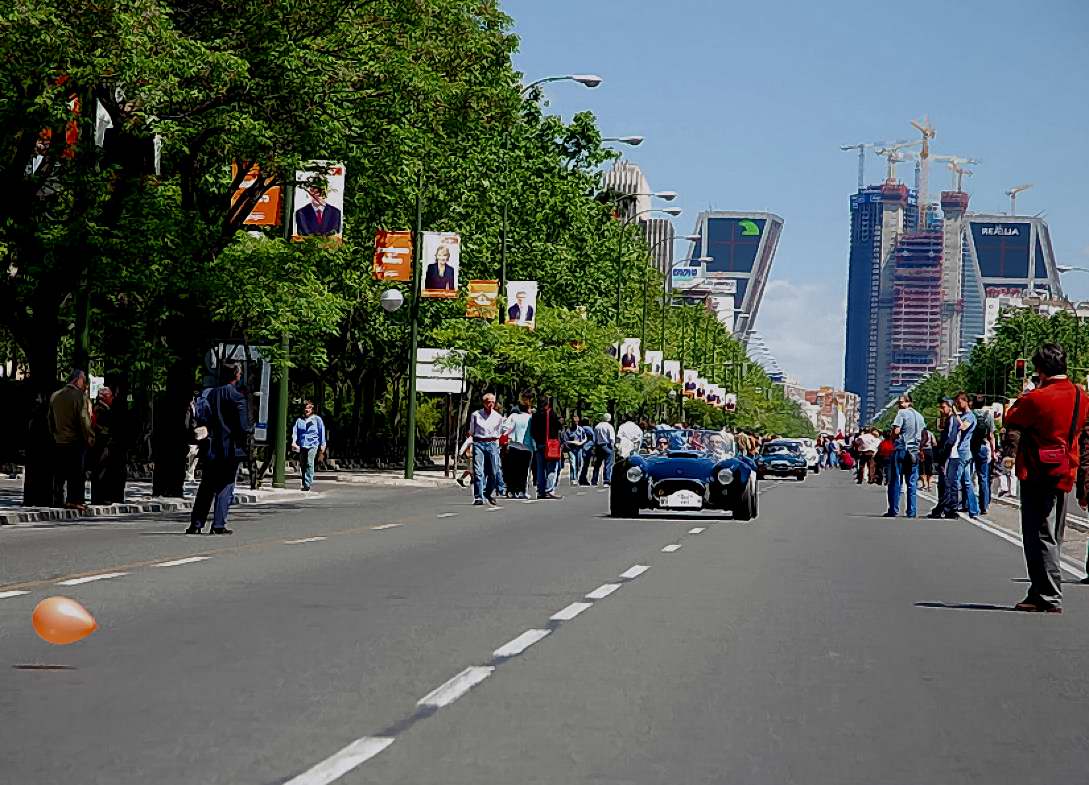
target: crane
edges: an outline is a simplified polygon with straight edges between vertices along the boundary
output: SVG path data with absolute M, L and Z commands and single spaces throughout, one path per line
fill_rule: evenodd
M 929 162 L 929 141 L 935 137 L 935 130 L 929 120 L 928 116 L 924 116 L 922 121 L 911 120 L 911 125 L 920 132 L 922 146 L 919 155 L 920 166 L 919 181 L 917 187 L 917 201 L 919 206 L 920 224 L 920 229 L 925 230 L 927 222 L 921 218 L 927 215 L 927 210 Z
M 979 165 L 982 161 L 969 157 L 958 156 L 952 155 L 935 155 L 930 158 L 935 161 L 942 161 L 947 163 L 952 177 L 951 181 L 955 186 L 956 191 L 961 191 L 962 177 L 966 172 L 970 177 L 973 173 L 960 167 L 966 165 Z
M 886 146 L 879 147 L 874 151 L 878 156 L 886 158 L 887 166 L 886 182 L 893 185 L 896 181 L 896 177 L 895 164 L 913 159 L 914 154 L 905 150 L 905 148 L 917 145 L 919 142 L 902 141 L 900 142 L 891 143 Z
M 890 145 L 902 144 L 902 142 L 876 142 L 872 143 L 862 143 L 846 145 L 841 145 L 840 150 L 845 151 L 858 150 L 858 189 L 862 190 L 865 184 L 864 179 L 864 166 L 865 150 L 872 148 L 881 148 Z
M 1005 194 L 1010 197 L 1010 216 L 1016 215 L 1016 197 L 1018 193 L 1030 189 L 1035 184 L 1029 183 L 1018 185 L 1006 191 Z

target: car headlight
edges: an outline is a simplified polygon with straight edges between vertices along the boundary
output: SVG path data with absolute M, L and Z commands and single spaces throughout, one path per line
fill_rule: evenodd
M 728 468 L 722 468 L 717 474 L 718 482 L 723 485 L 728 485 L 734 480 L 734 474 L 732 470 Z
M 638 466 L 632 466 L 627 470 L 626 475 L 627 480 L 632 483 L 637 483 L 643 478 L 643 470 Z

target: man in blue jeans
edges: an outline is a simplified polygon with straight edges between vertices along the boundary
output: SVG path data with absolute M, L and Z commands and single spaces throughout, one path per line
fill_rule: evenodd
M 469 433 L 472 439 L 474 472 L 473 477 L 474 505 L 483 505 L 486 499 L 490 505 L 496 505 L 495 494 L 499 486 L 500 466 L 498 442 L 504 417 L 496 409 L 496 399 L 494 394 L 488 393 L 483 396 L 481 409 L 473 413 L 470 419 Z
M 969 516 L 974 519 L 979 516 L 979 509 L 975 492 L 971 480 L 971 473 L 973 462 L 971 443 L 976 424 L 976 418 L 970 408 L 968 398 L 964 392 L 959 392 L 954 399 L 955 418 L 957 430 L 953 437 L 955 441 L 946 468 L 946 491 L 945 518 L 958 518 L 959 498 L 962 489 L 966 497 Z
M 899 410 L 893 422 L 892 438 L 896 444 L 895 452 L 889 462 L 888 509 L 883 517 L 898 517 L 900 503 L 901 483 L 907 481 L 907 492 L 906 517 L 915 518 L 917 514 L 917 489 L 919 473 L 919 442 L 921 434 L 925 427 L 924 417 L 912 408 L 911 394 L 905 393 L 900 396 L 898 403 Z
M 981 396 L 976 396 L 973 407 L 977 421 L 971 442 L 972 454 L 979 485 L 978 496 L 978 507 L 981 515 L 986 514 L 991 502 L 991 476 L 995 453 L 994 431 L 995 427 L 993 414 Z
M 591 485 L 598 485 L 599 471 L 604 463 L 603 479 L 605 487 L 610 485 L 614 462 L 614 453 L 616 437 L 616 433 L 611 423 L 611 417 L 610 413 L 605 413 L 601 421 L 594 428 L 594 449 L 593 472 Z

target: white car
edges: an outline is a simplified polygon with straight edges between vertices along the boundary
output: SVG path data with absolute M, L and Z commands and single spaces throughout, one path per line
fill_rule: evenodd
M 801 438 L 797 440 L 801 443 L 803 453 L 807 460 L 807 467 L 809 471 L 815 474 L 819 473 L 820 469 L 820 458 L 814 440 L 809 438 Z

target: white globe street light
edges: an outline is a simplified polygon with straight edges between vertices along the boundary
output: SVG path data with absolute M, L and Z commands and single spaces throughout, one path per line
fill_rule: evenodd
M 404 301 L 404 297 L 400 290 L 392 288 L 383 292 L 380 298 L 381 307 L 388 313 L 396 312 L 402 305 Z

